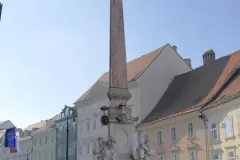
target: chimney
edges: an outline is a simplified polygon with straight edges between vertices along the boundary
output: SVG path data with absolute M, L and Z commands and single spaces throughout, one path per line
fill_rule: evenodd
M 207 51 L 203 54 L 203 63 L 204 65 L 209 63 L 215 60 L 215 54 L 213 50 L 211 49 Z
M 175 45 L 171 47 L 174 49 L 177 53 L 177 46 Z
M 191 63 L 191 59 L 190 58 L 186 58 L 185 60 L 184 58 L 185 63 L 191 68 L 192 68 Z

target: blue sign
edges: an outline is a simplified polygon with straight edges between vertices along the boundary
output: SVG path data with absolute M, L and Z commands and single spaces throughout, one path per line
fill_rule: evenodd
M 10 128 L 6 130 L 5 137 L 5 147 L 12 147 L 16 148 L 16 128 L 14 127 L 15 128 Z

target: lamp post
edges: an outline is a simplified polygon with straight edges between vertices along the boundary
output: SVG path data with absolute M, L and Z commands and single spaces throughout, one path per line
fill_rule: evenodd
M 68 152 L 69 152 L 68 148 L 69 144 L 69 120 L 70 116 L 69 118 L 70 115 L 72 119 L 73 117 L 73 121 L 75 121 L 73 116 L 72 118 L 72 116 L 76 115 L 76 111 L 72 108 L 69 106 L 65 105 L 66 108 L 68 108 L 70 109 L 67 109 L 66 122 L 67 120 L 66 125 L 66 160 L 68 160 L 69 156 L 68 158 Z

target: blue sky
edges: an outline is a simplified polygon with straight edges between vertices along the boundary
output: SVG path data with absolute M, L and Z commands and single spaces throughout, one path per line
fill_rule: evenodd
M 0 120 L 5 120 L 9 119 L 16 125 L 23 128 L 30 124 L 50 117 L 60 112 L 65 104 L 70 105 L 100 77 L 102 73 L 108 70 L 109 40 L 109 0 L 38 0 L 0 0 L 4 4 L 3 8 L 2 19 L 0 25 Z M 203 0 L 199 1 L 187 0 L 178 1 L 174 0 L 124 0 L 124 11 L 126 38 L 127 55 L 128 61 L 151 51 L 166 43 L 178 46 L 178 51 L 183 58 L 192 58 L 193 68 L 202 65 L 202 53 L 208 49 L 213 48 L 217 57 L 225 55 L 239 49 L 240 25 L 239 0 L 226 1 L 222 0 Z

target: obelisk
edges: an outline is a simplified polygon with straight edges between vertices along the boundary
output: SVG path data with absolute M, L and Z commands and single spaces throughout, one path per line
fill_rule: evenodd
M 110 0 L 110 61 L 109 84 L 109 88 L 108 95 L 110 102 L 110 109 L 109 113 L 110 123 L 108 126 L 109 130 L 109 137 L 116 141 L 114 148 L 116 152 L 118 160 L 126 160 L 130 159 L 132 153 L 133 145 L 132 141 L 133 137 L 133 128 L 134 130 L 133 124 L 137 119 L 131 118 L 131 109 L 127 105 L 128 100 L 132 97 L 128 89 L 127 71 L 126 60 L 125 35 L 124 30 L 123 9 L 123 5 L 122 0 Z

